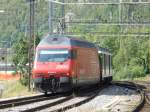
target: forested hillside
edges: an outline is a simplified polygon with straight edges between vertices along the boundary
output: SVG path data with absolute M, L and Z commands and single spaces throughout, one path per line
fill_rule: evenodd
M 116 3 L 111 5 L 66 5 L 65 8 L 65 23 L 66 21 L 65 28 L 65 32 L 73 34 L 80 35 L 76 37 L 82 38 L 95 43 L 100 46 L 105 47 L 109 49 L 113 55 L 113 66 L 115 77 L 116 79 L 125 78 L 131 78 L 144 76 L 150 72 L 150 15 L 150 4 L 122 4 L 119 7 Z M 29 26 L 28 28 L 29 18 L 29 3 L 26 2 L 26 0 L 0 0 L 0 8 L 5 10 L 5 13 L 0 13 L 0 41 L 10 41 L 12 46 L 7 46 L 10 47 L 15 46 L 16 53 L 23 55 L 28 52 L 19 53 L 23 50 L 21 49 L 26 49 L 26 47 L 22 48 L 22 44 L 17 42 L 27 41 Z M 37 0 L 35 7 L 35 24 L 34 28 L 36 37 L 41 37 L 49 31 L 48 26 L 48 20 L 49 8 L 47 0 Z M 62 18 L 61 15 L 61 5 L 55 4 L 54 18 L 53 19 L 54 31 L 57 31 L 59 27 L 59 23 Z M 100 0 L 66 0 L 66 2 L 100 2 Z M 23 58 L 22 63 L 26 63 L 27 59 L 22 56 L 16 57 L 14 58 Z M 118 2 L 118 0 L 113 0 L 114 2 Z M 149 0 L 140 0 L 146 2 Z M 130 0 L 121 0 L 124 1 L 132 1 Z M 107 0 L 109 2 L 112 2 L 112 0 Z M 16 62 L 15 60 L 16 64 L 22 62 Z M 106 0 L 102 1 L 106 3 Z M 136 2 L 139 0 L 133 0 Z M 116 24 L 120 22 L 120 25 Z M 23 46 L 27 45 L 23 43 Z

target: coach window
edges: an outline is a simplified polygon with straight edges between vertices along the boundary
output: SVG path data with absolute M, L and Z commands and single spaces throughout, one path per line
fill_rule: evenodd
M 108 55 L 108 75 L 110 75 L 110 55 Z
M 77 51 L 75 50 L 71 50 L 71 59 L 76 59 L 77 55 Z
M 100 61 L 101 65 L 102 69 L 101 67 L 102 70 L 102 76 L 104 74 L 103 71 L 104 63 L 103 59 L 104 60 L 103 54 L 99 54 L 101 55 L 101 63 Z
M 106 55 L 106 73 L 108 76 L 108 55 Z
M 101 65 L 103 65 L 102 60 L 103 62 L 103 56 L 100 54 L 98 54 L 99 58 L 99 63 L 103 70 L 103 66 Z
M 109 55 L 107 55 L 107 75 L 109 75 Z
M 104 71 L 104 75 L 106 75 L 106 55 L 104 53 L 104 68 L 103 66 Z
M 112 74 L 112 58 L 110 54 L 110 74 Z
M 110 55 L 108 55 L 108 59 L 109 59 L 108 63 L 109 71 L 109 76 L 110 74 Z

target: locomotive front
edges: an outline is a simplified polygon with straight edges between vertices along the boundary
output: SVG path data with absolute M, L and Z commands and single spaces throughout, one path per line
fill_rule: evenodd
M 53 45 L 50 44 L 45 46 L 45 44 L 44 43 L 44 47 L 43 44 L 37 47 L 35 60 L 34 62 L 33 73 L 33 77 L 35 86 L 39 91 L 44 92 L 47 94 L 47 92 L 53 92 L 66 91 L 71 89 L 71 80 L 70 76 L 71 68 L 71 51 L 69 47 L 58 45 L 57 46 Z M 51 41 L 54 41 L 55 43 L 56 44 L 58 40 L 56 39 L 55 39 Z

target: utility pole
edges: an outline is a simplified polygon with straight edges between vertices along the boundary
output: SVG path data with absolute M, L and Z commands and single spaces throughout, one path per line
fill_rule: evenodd
M 119 0 L 118 11 L 119 15 L 118 13 L 119 17 L 118 15 L 119 19 L 118 17 L 119 23 L 122 23 L 122 0 Z
M 48 19 L 49 23 L 49 33 L 53 33 L 53 21 L 52 21 L 54 13 L 53 14 L 54 7 L 54 3 L 50 1 L 49 2 L 49 21 Z
M 29 85 L 32 84 L 31 83 L 32 75 L 31 71 L 33 70 L 31 70 L 33 66 L 33 61 L 34 61 L 33 57 L 35 56 L 36 42 L 36 37 L 34 33 L 35 21 L 35 0 L 33 0 L 32 5 L 31 9 L 32 7 L 32 14 L 31 18 L 32 22 L 31 21 L 32 30 L 31 37 L 31 41 L 29 42 L 32 42 L 32 37 L 33 39 L 33 48 L 31 44 L 31 55 L 30 59 L 31 57 L 30 64 L 30 78 L 28 79 L 30 79 L 29 83 L 30 81 Z M 31 87 L 29 86 L 30 88 L 31 90 Z M 33 90 L 33 85 L 32 88 Z
M 7 62 L 8 54 L 7 50 L 8 52 L 7 46 L 8 48 L 8 41 L 1 41 L 2 45 L 2 55 L 0 52 L 0 56 L 1 55 L 3 56 L 1 57 L 5 64 L 4 68 L 6 75 L 7 73 Z
M 36 0 L 28 0 L 29 2 L 29 32 L 28 47 L 28 65 L 29 63 L 28 70 L 28 89 L 30 92 L 31 88 L 30 86 L 31 82 L 31 74 L 32 76 L 31 70 L 32 66 L 31 68 L 31 63 L 32 59 L 31 61 L 32 57 L 32 41 L 33 39 L 31 38 L 34 38 L 34 1 Z
M 65 5 L 63 4 L 61 6 L 61 22 L 60 26 L 61 24 L 61 29 L 60 33 L 62 34 L 65 33 Z M 62 3 L 66 3 L 65 2 L 65 0 L 62 0 Z

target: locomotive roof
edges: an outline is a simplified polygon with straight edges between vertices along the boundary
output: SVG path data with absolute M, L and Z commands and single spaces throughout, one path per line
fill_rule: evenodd
M 98 48 L 95 46 L 96 45 L 87 41 L 76 38 L 70 37 L 71 36 L 59 35 L 49 35 L 49 34 L 43 38 L 39 44 L 38 47 L 41 46 L 57 45 L 64 45 L 77 46 L 81 47 L 94 48 Z
M 107 49 L 102 47 L 98 47 L 99 51 L 98 49 L 98 53 L 106 54 L 107 55 L 111 55 L 110 51 Z

